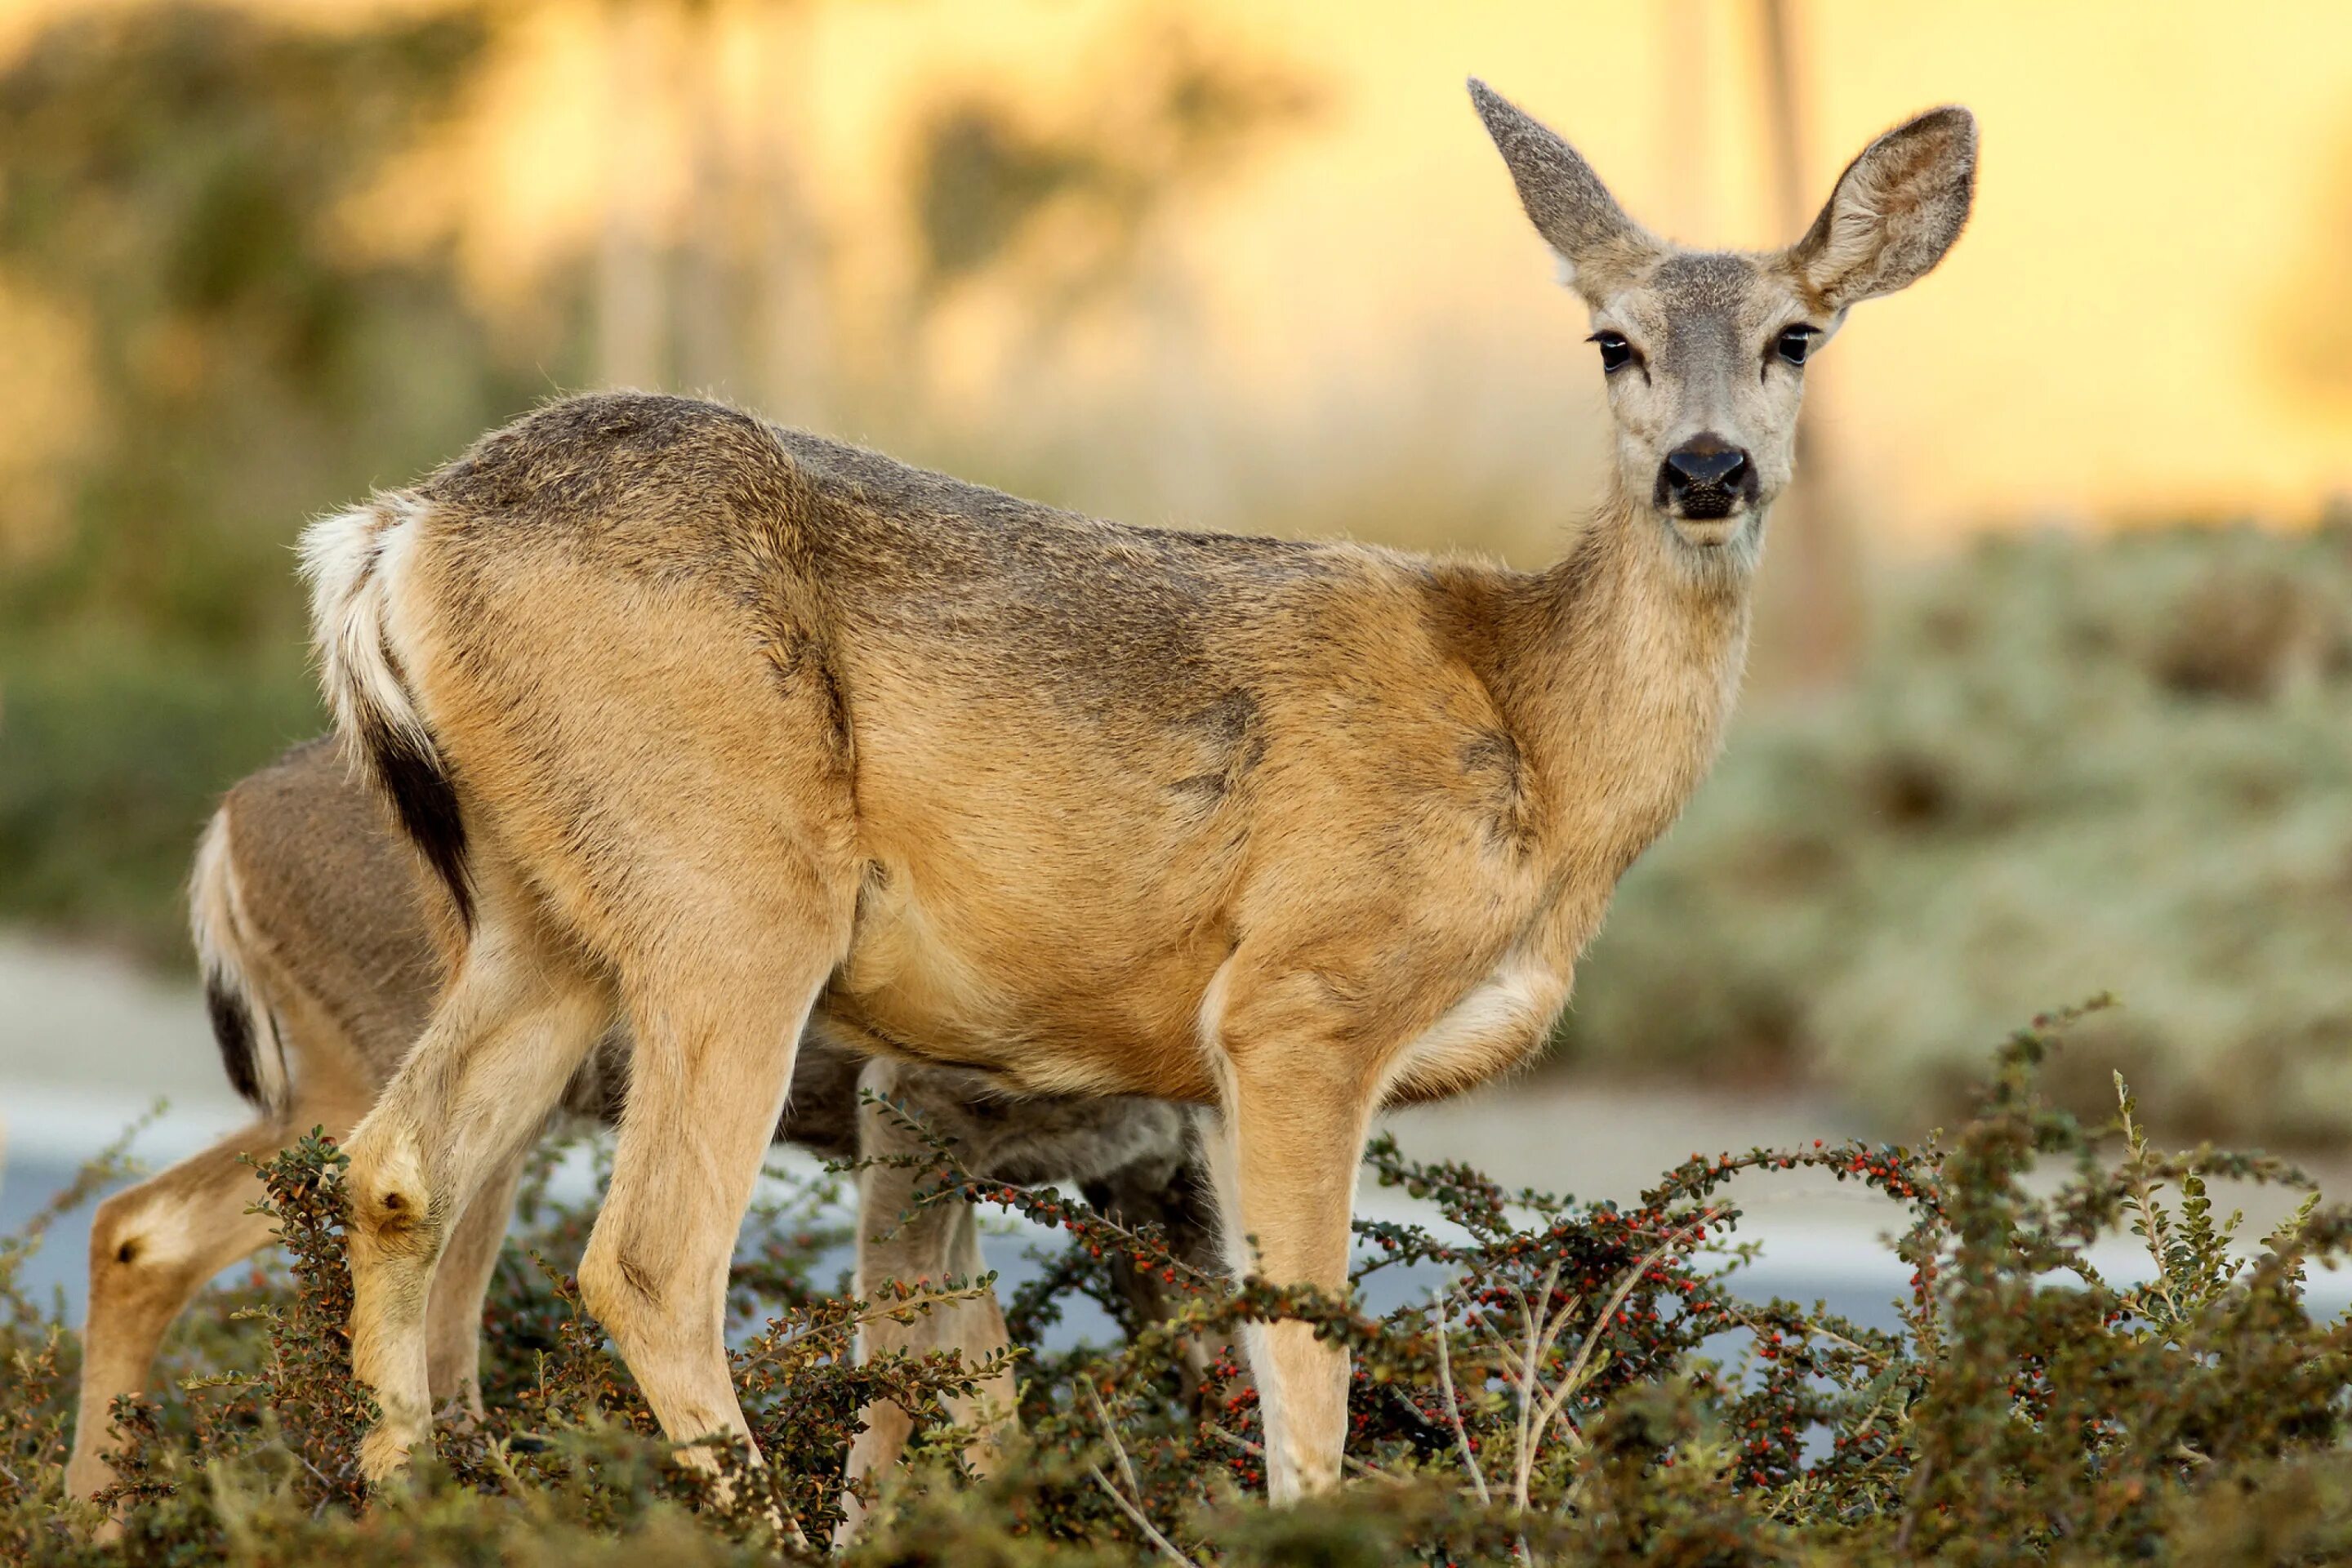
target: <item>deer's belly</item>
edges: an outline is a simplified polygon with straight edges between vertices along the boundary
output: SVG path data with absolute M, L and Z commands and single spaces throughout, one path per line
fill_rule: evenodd
M 819 1026 L 828 1038 L 855 1050 L 983 1071 L 1010 1089 L 1036 1093 L 1139 1094 L 1171 1100 L 1205 1100 L 1213 1089 L 1192 1028 L 1200 993 L 1216 962 L 1205 943 L 1149 942 L 1098 910 L 1082 922 L 1068 910 L 995 912 L 948 896 L 918 893 L 903 876 L 861 905 L 853 949 L 818 1004 Z

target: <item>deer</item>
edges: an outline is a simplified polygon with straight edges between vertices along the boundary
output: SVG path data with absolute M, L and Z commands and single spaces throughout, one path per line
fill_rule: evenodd
M 301 544 L 324 693 L 345 746 L 444 886 L 464 932 L 447 985 L 419 1037 L 348 1142 L 353 1372 L 379 1404 L 362 1463 L 384 1477 L 431 1437 L 428 1299 L 473 1194 L 498 1177 L 617 1009 L 635 1051 L 608 1190 L 578 1273 L 583 1297 L 689 1463 L 751 1442 L 720 1336 L 726 1261 L 803 1037 L 900 1063 L 953 1065 L 1024 1092 L 1144 1096 L 1193 1107 L 1233 1269 L 1345 1299 L 1355 1177 L 1376 1111 L 1492 1079 L 1540 1049 L 1621 875 L 1676 816 L 1715 758 L 1741 675 L 1768 512 L 1790 479 L 1806 365 L 1860 301 L 1902 289 L 1935 267 L 1960 234 L 1974 194 L 1976 123 L 1962 108 L 1932 110 L 1874 139 L 1842 174 L 1812 226 L 1776 252 L 1696 251 L 1641 228 L 1560 136 L 1475 80 L 1469 90 L 1526 213 L 1591 315 L 1614 439 L 1604 500 L 1541 571 L 1328 542 L 1129 526 L 1045 507 L 705 401 L 633 392 L 583 395 L 543 405 L 421 480 L 310 524 Z M 1269 1498 L 1283 1504 L 1337 1485 L 1345 1444 L 1349 1353 L 1298 1319 L 1244 1329 L 1262 1405 Z
M 352 778 L 331 741 L 303 743 L 229 789 L 202 837 L 191 879 L 190 918 L 214 1033 L 230 1084 L 257 1114 L 255 1122 L 100 1205 L 90 1233 L 88 1310 L 77 1424 L 66 1479 L 70 1496 L 94 1497 L 115 1479 L 107 1452 L 113 1399 L 143 1389 L 163 1336 L 208 1279 L 271 1242 L 272 1220 L 252 1209 L 263 1191 L 252 1167 L 313 1126 L 345 1138 L 376 1100 L 424 1026 L 445 978 L 448 911 L 371 794 Z M 974 1214 L 962 1200 L 919 1202 L 942 1142 L 975 1175 L 1014 1184 L 1074 1180 L 1096 1210 L 1161 1226 L 1172 1246 L 1195 1267 L 1216 1267 L 1190 1163 L 1189 1125 L 1172 1106 L 1139 1099 L 1018 1098 L 964 1070 L 862 1058 L 813 1039 L 796 1056 L 791 1100 L 772 1138 L 857 1167 L 856 1289 L 869 1300 L 886 1285 L 979 1279 L 983 1267 Z M 478 1375 L 483 1303 L 512 1214 L 520 1158 L 476 1191 L 456 1221 L 426 1307 L 426 1384 L 436 1407 L 483 1416 Z M 858 1358 L 952 1349 L 971 1366 L 988 1365 L 1010 1341 L 993 1296 L 943 1300 L 923 1313 L 877 1315 L 859 1331 Z M 564 1085 L 560 1109 L 583 1121 L 615 1122 L 625 1100 L 633 1044 L 616 1024 Z M 982 1472 L 996 1465 L 1016 1397 L 1011 1367 L 947 1401 L 950 1416 L 974 1434 L 966 1458 Z M 913 1418 L 887 1401 L 867 1406 L 847 1461 L 846 1480 L 877 1479 L 904 1451 Z M 1173 1310 L 1148 1273 L 1115 1267 L 1116 1281 L 1139 1321 Z M 843 1539 L 856 1532 L 866 1505 L 855 1484 L 845 1489 Z

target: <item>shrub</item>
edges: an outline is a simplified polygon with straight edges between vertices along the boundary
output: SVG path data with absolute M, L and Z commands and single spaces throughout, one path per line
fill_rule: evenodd
M 2095 1130 L 2049 1104 L 2039 1086 L 2053 1034 L 2069 1017 L 2014 1036 L 1960 1132 L 1916 1150 L 1846 1144 L 1692 1157 L 1628 1207 L 1506 1193 L 1471 1169 L 1412 1163 L 1384 1142 L 1370 1155 L 1377 1178 L 1427 1201 L 1439 1224 L 1361 1223 L 1358 1279 L 1399 1266 L 1437 1269 L 1442 1288 L 1381 1318 L 1255 1280 L 1234 1291 L 1187 1270 L 1155 1233 L 1125 1231 L 1057 1195 L 979 1181 L 943 1153 L 919 1203 L 961 1196 L 1018 1209 L 1069 1233 L 1051 1277 L 1120 1310 L 1108 1268 L 1119 1258 L 1158 1274 L 1179 1310 L 1110 1348 L 1041 1349 L 1042 1300 L 1018 1303 L 1024 1427 L 1013 1460 L 986 1479 L 964 1474 L 939 1399 L 980 1371 L 942 1357 L 850 1366 L 850 1331 L 864 1314 L 928 1310 L 941 1291 L 865 1303 L 811 1287 L 824 1194 L 801 1193 L 754 1215 L 737 1288 L 776 1310 L 737 1352 L 737 1379 L 771 1468 L 733 1470 L 735 1498 L 719 1507 L 701 1473 L 679 1468 L 565 1279 L 541 1259 L 576 1250 L 590 1210 L 529 1196 L 524 1237 L 493 1289 L 489 1415 L 371 1497 L 352 1465 L 366 1397 L 347 1376 L 337 1151 L 310 1138 L 270 1163 L 264 1178 L 293 1261 L 223 1294 L 170 1356 L 179 1393 L 121 1406 L 121 1540 L 91 1543 L 98 1510 L 59 1498 L 75 1339 L 12 1284 L 32 1233 L 0 1248 L 0 1553 L 12 1563 L 729 1563 L 813 1558 L 835 1520 L 832 1488 L 861 1402 L 884 1394 L 918 1412 L 925 1432 L 847 1562 L 876 1564 L 1311 1563 L 2336 1561 L 2352 1542 L 2352 1476 L 2341 1447 L 2352 1367 L 2345 1324 L 2315 1321 L 2304 1300 L 2304 1268 L 2346 1252 L 2352 1211 L 2309 1200 L 2251 1254 L 2206 1190 L 2210 1179 L 2300 1180 L 2262 1157 L 2151 1150 L 2127 1094 Z M 1875 1187 L 1909 1216 L 1896 1247 L 1916 1271 L 1898 1331 L 1870 1331 L 1795 1304 L 1738 1296 L 1732 1173 L 1815 1166 Z M 1286 1511 L 1264 1506 L 1256 1402 L 1227 1355 L 1186 1395 L 1184 1344 L 1269 1315 L 1301 1316 L 1355 1348 L 1348 1478 L 1339 1493 Z M 2147 1281 L 2109 1280 L 2090 1261 L 2093 1239 L 2128 1227 L 2150 1252 Z

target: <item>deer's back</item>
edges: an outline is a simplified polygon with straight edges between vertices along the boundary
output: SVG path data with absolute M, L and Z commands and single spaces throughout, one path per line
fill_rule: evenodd
M 286 1007 L 285 993 L 298 991 L 330 1027 L 324 1031 L 299 1017 L 283 1020 L 305 1048 L 319 1048 L 308 1036 L 331 1031 L 353 1051 L 362 1082 L 381 1087 L 425 1025 L 444 970 L 408 856 L 376 802 L 348 775 L 331 739 L 305 742 L 234 786 L 226 800 L 245 928 L 260 950 L 274 1009 Z

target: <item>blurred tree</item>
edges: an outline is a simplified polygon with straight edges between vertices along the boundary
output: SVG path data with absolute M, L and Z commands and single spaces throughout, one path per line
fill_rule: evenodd
M 2314 204 L 2310 240 L 2290 264 L 2273 310 L 2276 358 L 2293 386 L 2325 398 L 2338 415 L 2352 410 L 2352 138 L 2346 140 L 2328 166 L 2327 177 Z
M 6 626 L 18 635 L 89 622 L 139 626 L 162 640 L 231 648 L 299 635 L 299 600 L 284 551 L 306 512 L 446 455 L 488 420 L 524 404 L 545 383 L 529 363 L 501 363 L 460 296 L 446 256 L 392 261 L 369 255 L 350 229 L 346 208 L 448 111 L 489 41 L 484 15 L 460 8 L 324 31 L 227 7 L 172 3 L 70 19 L 45 32 L 0 79 L 0 265 L 13 286 L 47 297 L 78 327 L 93 395 L 92 418 L 68 477 L 68 523 L 60 544 L 0 589 Z
M 1031 289 L 1050 325 L 1134 274 L 1152 224 L 1171 204 L 1230 172 L 1266 132 L 1306 117 L 1320 101 L 1310 81 L 1286 66 L 1218 54 L 1183 25 L 1171 18 L 1147 27 L 1121 65 L 1103 74 L 1095 93 L 1054 125 L 1036 124 L 998 96 L 972 93 L 942 99 L 917 129 L 911 185 L 924 299 L 933 300 L 959 282 L 1006 260 L 1048 213 L 1061 207 L 1073 215 L 1090 243 L 1063 250 L 1034 277 Z
M 1810 370 L 1809 406 L 1799 428 L 1796 479 L 1774 511 L 1773 529 L 1780 537 L 1776 570 L 1766 577 L 1758 637 L 1759 684 L 1810 686 L 1841 683 L 1853 676 L 1864 626 L 1863 573 L 1852 512 L 1843 485 L 1841 458 L 1822 405 L 1833 399 L 1835 375 L 1824 387 L 1819 367 Z M 1825 193 L 1807 189 L 1803 92 L 1799 66 L 1800 41 L 1792 0 L 1758 0 L 1757 32 L 1763 110 L 1779 232 L 1790 240 L 1805 231 Z
M 424 144 L 466 89 L 492 40 L 485 14 L 468 9 L 337 18 L 331 31 L 247 10 L 173 2 L 73 18 L 53 25 L 0 73 L 0 292 L 58 324 L 76 373 L 75 437 L 50 462 L 60 521 L 11 549 L 0 588 L 0 914 L 127 942 L 157 957 L 184 959 L 175 889 L 215 791 L 321 722 L 304 668 L 301 599 L 289 549 L 306 514 L 425 468 L 541 395 L 561 363 L 488 329 L 462 299 L 451 258 L 440 250 L 394 261 L 371 252 L 352 211 L 396 161 Z
M 608 188 L 604 195 L 595 272 L 595 382 L 604 387 L 656 387 L 668 382 L 667 310 L 661 258 L 646 215 L 637 210 L 646 182 L 641 137 L 617 115 L 606 121 Z M 656 7 L 646 0 L 610 0 L 604 5 L 607 77 L 604 86 L 613 104 L 643 104 L 664 89 L 660 56 L 665 39 Z

